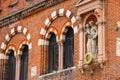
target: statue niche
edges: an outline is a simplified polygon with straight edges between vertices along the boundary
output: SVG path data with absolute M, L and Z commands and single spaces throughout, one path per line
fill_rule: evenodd
M 85 31 L 87 39 L 87 45 L 86 43 L 87 49 L 87 54 L 88 52 L 92 54 L 93 58 L 93 59 L 97 59 L 98 49 L 98 31 L 97 27 L 94 23 L 93 21 L 89 21 L 89 22 L 90 23 L 86 24 L 85 29 Z

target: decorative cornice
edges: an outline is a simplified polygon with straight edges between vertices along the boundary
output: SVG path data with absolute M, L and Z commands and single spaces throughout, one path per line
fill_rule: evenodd
M 79 16 L 88 12 L 92 11 L 96 10 L 94 9 L 102 8 L 103 4 L 102 6 L 102 0 L 86 0 L 80 3 L 80 4 L 84 2 L 84 4 L 77 6 L 79 7 L 77 12 L 77 16 Z M 98 10 L 97 9 L 97 11 L 98 11 Z
M 0 28 L 1 28 L 8 25 L 20 20 L 29 16 L 39 11 L 43 10 L 47 8 L 55 5 L 61 2 L 66 1 L 64 0 L 47 0 L 49 1 L 39 2 L 27 8 L 25 8 L 15 12 L 15 13 L 9 15 L 0 19 Z

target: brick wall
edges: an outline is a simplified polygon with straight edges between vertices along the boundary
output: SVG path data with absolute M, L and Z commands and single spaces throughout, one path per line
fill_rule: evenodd
M 113 0 L 115 1 L 111 0 L 107 0 L 109 1 L 105 1 L 107 2 L 106 9 L 107 10 L 106 13 L 107 22 L 106 23 L 106 48 L 107 60 L 108 58 L 107 62 L 109 63 L 105 64 L 109 67 L 107 68 L 109 72 L 108 71 L 109 77 L 110 78 L 114 78 L 114 79 L 119 77 L 120 75 L 119 71 L 118 73 L 120 66 L 119 67 L 120 63 L 120 61 L 119 63 L 120 57 L 116 55 L 116 38 L 119 38 L 120 37 L 119 34 L 120 34 L 119 31 L 116 31 L 116 26 L 117 28 L 116 22 L 119 21 L 120 21 L 120 13 L 119 15 L 120 11 L 120 5 L 119 7 L 120 1 L 118 0 Z
M 77 9 L 74 6 L 74 5 L 77 0 L 69 0 L 54 6 L 46 9 L 42 11 L 38 12 L 37 13 L 32 15 L 29 17 L 23 19 L 10 25 L 11 26 L 13 27 L 19 25 L 23 25 L 21 26 L 27 28 L 28 31 L 31 37 L 30 41 L 32 44 L 32 49 L 29 50 L 29 65 L 28 76 L 29 76 L 28 80 L 31 80 L 31 67 L 36 66 L 37 66 L 37 76 L 41 75 L 39 74 L 43 74 L 47 71 L 44 68 L 48 65 L 44 66 L 43 65 L 43 60 L 40 59 L 43 57 L 43 52 L 41 52 L 41 46 L 38 46 L 38 41 L 41 37 L 40 32 L 41 28 L 45 26 L 44 23 L 45 21 L 48 17 L 49 15 L 50 17 L 52 12 L 61 9 L 59 8 L 63 8 L 67 10 L 70 10 L 75 17 L 76 13 L 75 13 Z M 12 38 L 8 44 L 9 45 L 14 44 L 16 46 L 16 50 L 18 50 L 19 46 L 20 45 L 22 41 L 26 39 L 25 35 L 21 34 L 17 34 L 13 37 Z M 62 28 L 62 26 L 68 19 L 64 17 L 60 17 L 56 19 L 51 25 L 51 26 L 55 26 L 55 27 L 58 31 L 60 35 L 60 31 Z M 9 3 L 9 1 L 3 1 L 2 4 L 2 8 L 3 10 L 1 14 L 0 13 L 0 17 L 3 17 L 8 14 L 12 12 L 10 11 L 13 10 L 13 9 L 10 9 L 7 7 Z M 6 34 L 10 32 L 11 27 L 7 26 L 3 28 L 1 28 L 0 39 L 1 39 L 0 41 L 0 45 L 5 39 Z M 14 10 L 13 12 L 20 9 L 21 8 L 26 7 L 26 5 L 24 1 L 20 1 L 17 6 L 14 7 Z M 76 60 L 78 56 L 77 55 L 77 51 L 75 50 L 75 65 L 77 65 L 77 60 Z M 75 44 L 76 42 L 77 40 L 78 42 L 77 38 L 75 38 Z M 75 49 L 77 49 L 78 49 L 76 43 L 75 46 L 76 44 Z M 44 50 L 44 54 L 46 51 L 47 50 Z M 75 33 L 75 37 L 78 37 L 76 35 Z M 45 53 L 44 55 L 46 55 Z M 45 62 L 44 64 L 46 64 Z
M 17 25 L 21 25 L 26 28 L 27 28 L 29 33 L 31 37 L 30 41 L 32 44 L 32 49 L 29 50 L 29 68 L 28 73 L 29 79 L 27 80 L 31 80 L 34 78 L 31 78 L 31 69 L 33 66 L 37 66 L 37 77 L 42 74 L 46 73 L 47 71 L 47 60 L 46 62 L 47 57 L 46 53 L 47 51 L 46 46 L 38 46 L 38 40 L 43 36 L 39 34 L 42 27 L 43 29 L 45 26 L 44 21 L 50 16 L 52 12 L 60 9 L 63 8 L 72 12 L 72 15 L 76 16 L 77 8 L 74 6 L 75 4 L 78 0 L 66 0 L 66 1 L 52 7 L 50 7 L 42 11 L 36 13 L 19 21 L 14 23 L 9 26 L 8 26 L 1 28 L 0 29 L 0 45 L 5 39 L 5 37 L 7 33 L 10 33 L 10 29 L 15 26 Z M 106 50 L 107 60 L 103 68 L 98 68 L 95 70 L 93 75 L 91 75 L 87 72 L 86 71 L 83 75 L 78 68 L 76 70 L 76 79 L 74 80 L 97 80 L 114 79 L 119 80 L 120 72 L 119 74 L 120 64 L 120 60 L 119 56 L 116 56 L 116 38 L 119 38 L 120 36 L 120 31 L 116 31 L 116 22 L 119 21 L 120 21 L 120 1 L 118 0 L 107 0 L 106 3 L 105 7 L 106 11 L 106 24 L 105 29 L 106 36 L 105 34 L 106 44 L 105 42 Z M 60 17 L 56 19 L 55 19 L 50 26 L 50 27 L 54 27 L 58 32 L 59 36 L 60 35 L 62 27 L 69 19 L 65 17 Z M 80 34 L 76 33 L 74 35 L 74 65 L 77 67 L 79 58 L 79 44 L 78 46 L 79 40 L 79 35 Z M 25 35 L 21 34 L 16 34 L 10 41 L 8 44 L 8 46 L 12 44 L 15 46 L 16 46 L 16 50 L 18 50 L 20 45 L 22 41 L 26 39 Z M 5 0 L 7 1 L 2 1 L 2 5 L 1 5 L 3 10 L 1 14 L 0 15 L 1 18 L 6 15 L 10 13 L 12 9 L 10 9 L 6 6 L 9 5 L 9 1 Z M 27 6 L 31 4 L 24 2 L 26 1 L 19 1 L 20 4 L 15 7 L 13 11 L 13 12 L 19 9 Z M 43 53 L 43 48 L 41 47 L 44 47 L 44 51 Z M 1 48 L 0 51 L 2 52 Z M 37 2 L 37 1 L 38 0 L 34 1 Z M 79 23 L 78 21 L 77 25 Z

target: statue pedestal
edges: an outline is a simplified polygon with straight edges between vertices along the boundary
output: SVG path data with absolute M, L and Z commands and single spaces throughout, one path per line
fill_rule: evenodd
M 91 64 L 86 64 L 82 65 L 82 67 L 80 69 L 83 74 L 87 71 L 88 72 L 90 72 L 90 74 L 93 74 L 95 70 L 95 69 L 99 69 L 103 68 L 104 64 L 105 63 L 100 63 L 96 60 L 93 60 Z

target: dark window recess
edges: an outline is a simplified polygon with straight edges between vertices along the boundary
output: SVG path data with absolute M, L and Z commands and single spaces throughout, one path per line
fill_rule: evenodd
M 2 8 L 0 6 L 0 14 L 2 12 Z
M 58 45 L 56 41 L 56 37 L 54 33 L 53 32 L 49 41 L 48 55 L 48 73 L 55 71 L 59 70 L 58 69 Z
M 64 47 L 63 58 L 63 68 L 65 69 L 69 67 L 72 67 L 74 64 L 73 60 L 74 62 L 74 36 L 73 29 L 70 27 L 69 26 L 67 33 L 66 34 L 66 38 L 64 43 Z
M 16 59 L 14 55 L 14 51 L 11 51 L 9 56 L 8 63 L 8 71 L 7 75 L 8 73 L 7 80 L 15 80 L 15 76 L 16 68 Z
M 10 3 L 8 7 L 12 8 L 13 7 L 17 5 L 18 4 L 18 0 L 15 1 L 11 3 Z
M 25 46 L 23 50 L 22 51 L 22 55 L 20 61 L 20 80 L 28 80 L 28 46 Z

